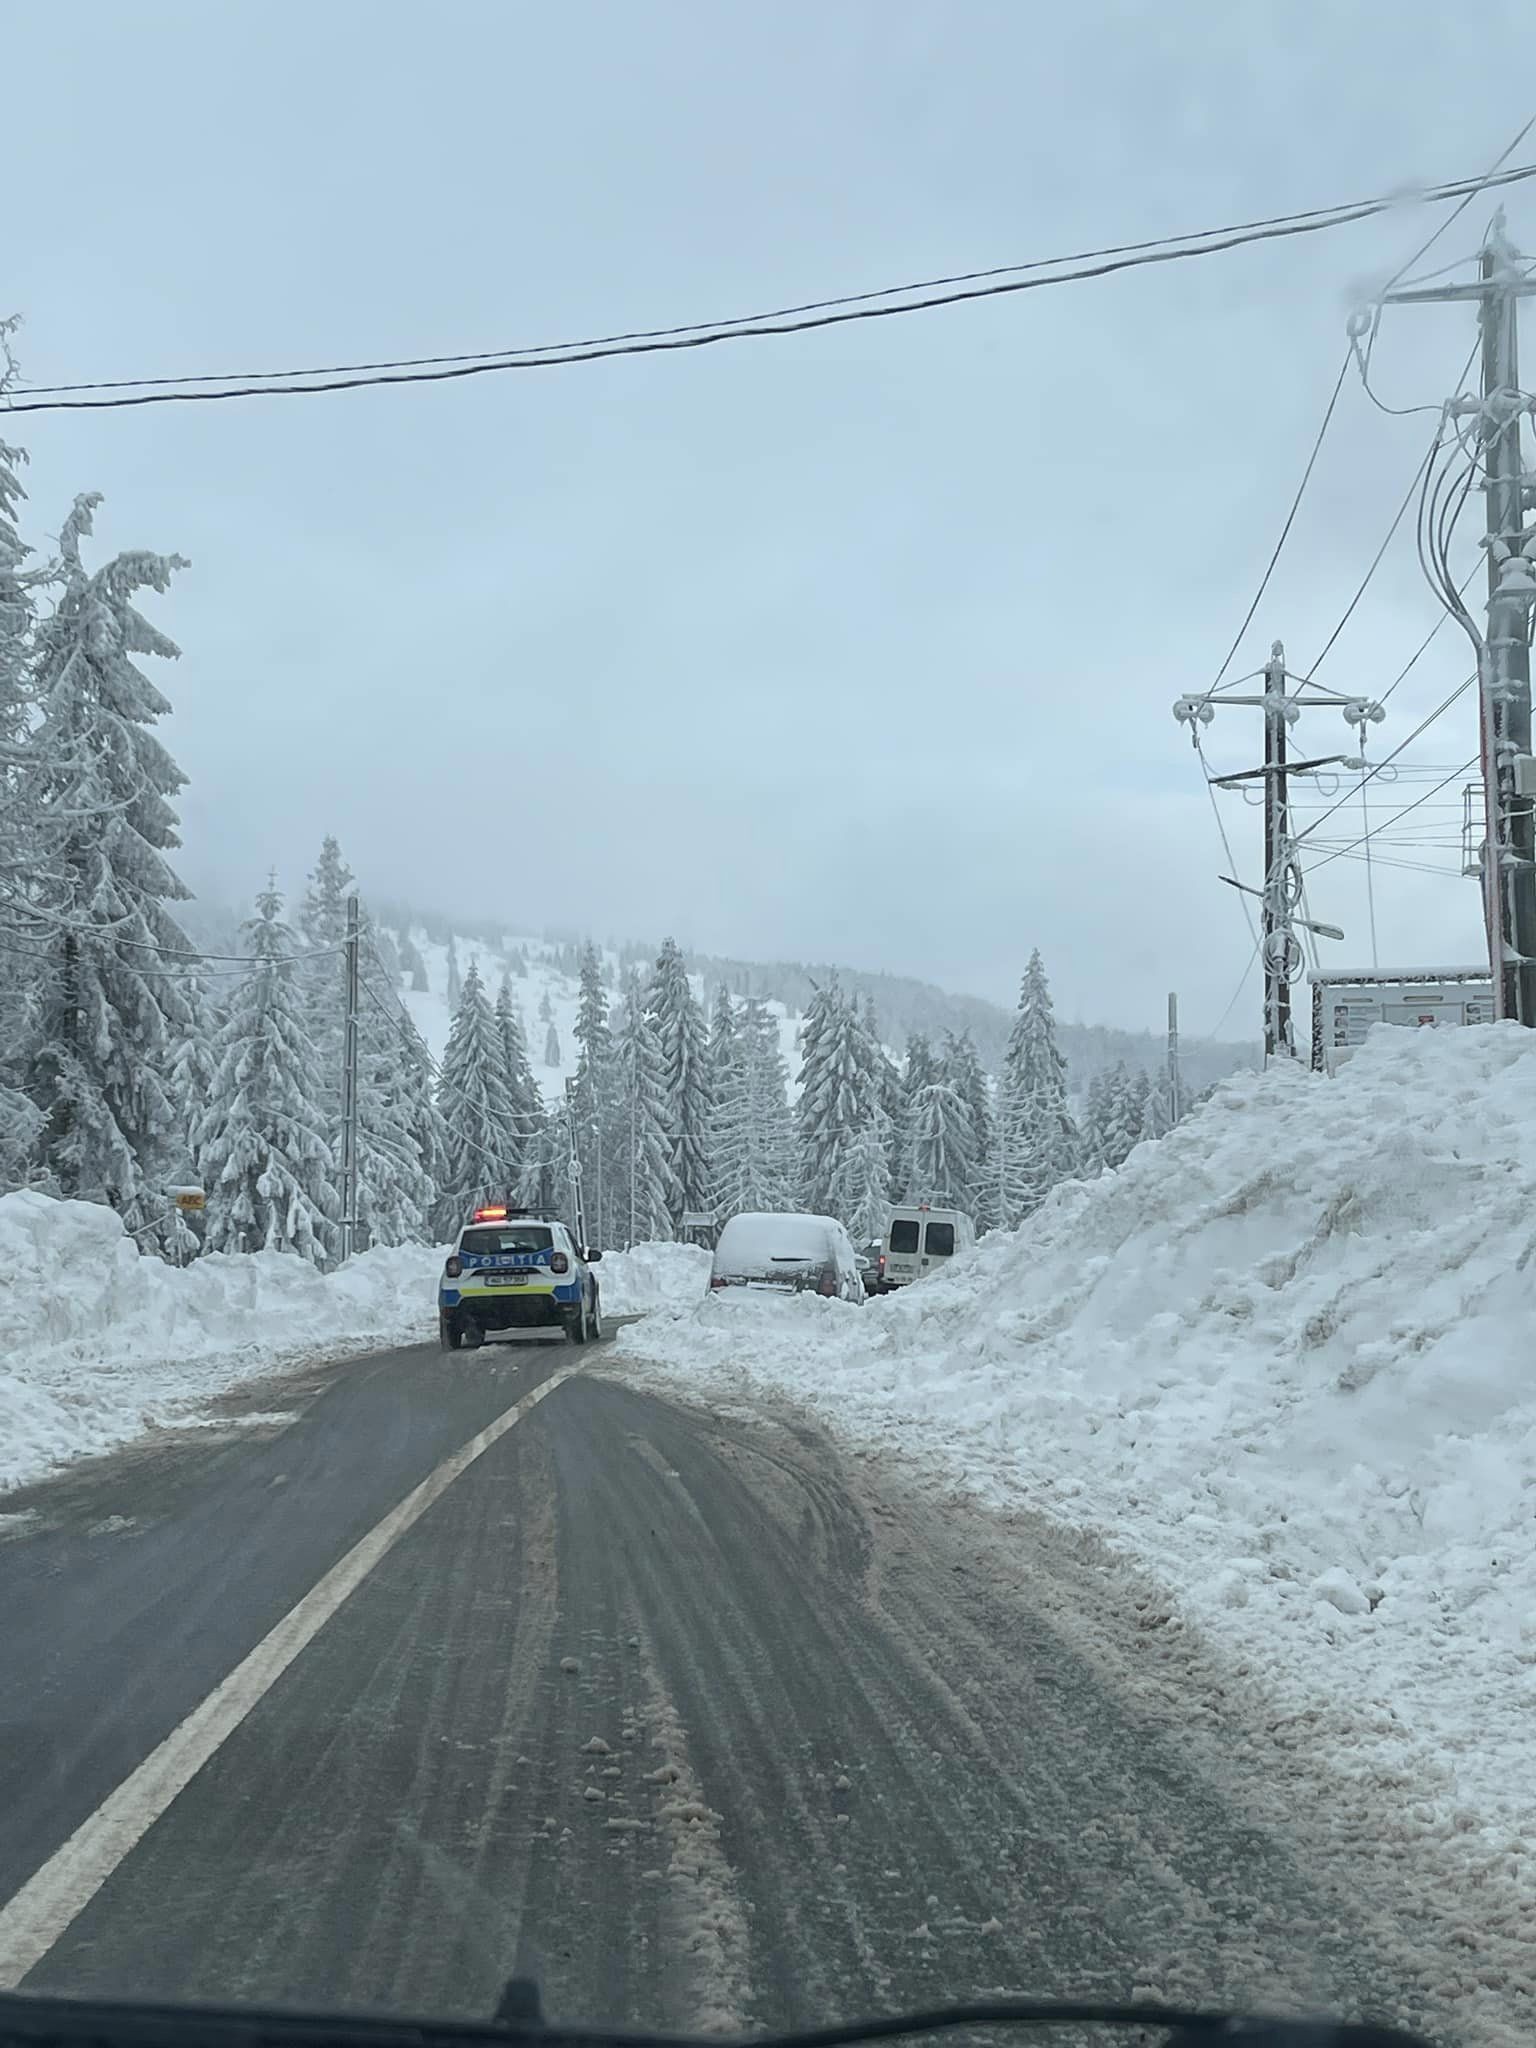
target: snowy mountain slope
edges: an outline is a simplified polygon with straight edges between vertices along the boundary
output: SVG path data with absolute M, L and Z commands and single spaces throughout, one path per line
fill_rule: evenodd
M 1380 1030 L 1336 1081 L 1289 1069 L 1235 1078 L 1164 1141 L 1139 1147 L 1116 1175 L 1062 1187 L 1017 1235 L 996 1234 L 942 1276 L 860 1311 L 835 1302 L 701 1304 L 628 1333 L 620 1355 L 709 1393 L 780 1391 L 806 1403 L 857 1443 L 997 1505 L 1043 1512 L 1147 1568 L 1167 1590 L 1160 1626 L 1189 1627 L 1227 1648 L 1276 1712 L 1274 1740 L 1321 1744 L 1398 1831 L 1461 1858 L 1470 1883 L 1516 1881 L 1536 1922 L 1536 1777 L 1529 1768 L 1536 1693 L 1536 1038 L 1510 1025 L 1439 1033 Z
M 535 1076 L 551 1104 L 563 1100 L 565 1082 L 576 1073 L 580 1049 L 574 1035 L 579 991 L 577 977 L 562 963 L 569 950 L 551 941 L 510 932 L 495 940 L 455 933 L 452 941 L 461 975 L 475 959 L 493 997 L 504 973 L 510 975 L 513 994 L 521 1010 Z M 414 926 L 409 933 L 425 964 L 428 990 L 412 991 L 409 974 L 401 977 L 400 998 L 434 1058 L 441 1058 L 453 1016 L 448 999 L 448 943 L 431 940 L 422 926 Z M 763 1005 L 776 1019 L 793 1096 L 798 1065 L 798 1019 L 789 1015 L 783 1003 L 769 1002 Z M 613 948 L 597 949 L 611 977 L 610 1003 L 617 1001 L 620 957 Z M 545 1059 L 548 1027 L 541 1014 L 547 1001 L 558 1038 L 560 1059 L 552 1064 Z M 692 974 L 689 983 L 701 1003 L 707 1003 L 712 985 L 701 974 Z

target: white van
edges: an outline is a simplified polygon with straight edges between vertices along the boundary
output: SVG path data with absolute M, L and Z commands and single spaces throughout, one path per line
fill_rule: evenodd
M 969 1249 L 977 1242 L 972 1219 L 962 1211 L 923 1204 L 908 1204 L 894 1208 L 883 1242 L 878 1287 L 882 1293 L 914 1281 L 942 1265 L 957 1253 Z

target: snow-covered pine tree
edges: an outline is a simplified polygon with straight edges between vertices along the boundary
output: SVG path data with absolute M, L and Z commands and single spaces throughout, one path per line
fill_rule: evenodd
M 913 1153 L 914 1138 L 913 1123 L 916 1100 L 923 1090 L 938 1078 L 938 1067 L 929 1038 L 919 1031 L 909 1034 L 899 1078 L 897 1121 L 893 1152 L 892 1193 L 899 1200 L 917 1200 Z
M 177 1113 L 179 1141 L 182 1149 L 179 1165 L 173 1140 L 169 1158 L 170 1178 L 176 1182 L 199 1183 L 202 1166 L 195 1152 L 194 1138 L 210 1105 L 217 1068 L 215 1044 L 220 1024 L 204 981 L 190 973 L 182 989 L 188 1021 L 171 1055 L 167 1073 L 167 1093 Z
M 817 989 L 806 1009 L 801 1035 L 800 1092 L 796 1115 L 802 1200 L 807 1210 L 827 1214 L 855 1141 L 878 1107 L 876 1078 L 870 1069 L 866 1034 L 834 977 L 825 988 Z
M 1102 1121 L 1098 1135 L 1098 1148 L 1106 1168 L 1119 1169 L 1140 1138 L 1144 1106 L 1134 1078 L 1121 1060 L 1107 1076 L 1103 1093 Z
M 539 1021 L 547 1026 L 554 1022 L 554 1014 L 549 991 L 547 985 L 542 993 L 538 1013 Z
M 1010 1228 L 1038 1207 L 1053 1186 L 1078 1171 L 1080 1142 L 1067 1100 L 1066 1062 L 1056 1043 L 1053 1005 L 1039 952 L 1034 950 L 1023 978 L 1018 1011 L 1009 1039 L 999 1091 L 999 1192 L 1005 1221 Z
M 864 1246 L 884 1237 L 890 1213 L 889 1151 L 890 1147 L 889 1120 L 878 1100 L 841 1158 L 829 1193 L 830 1213 L 843 1222 L 856 1246 Z
M 504 1044 L 475 961 L 471 959 L 440 1066 L 438 1105 L 443 1120 L 447 1186 L 440 1189 L 436 1220 L 439 1234 L 445 1237 L 459 1227 L 467 1210 L 482 1201 L 504 1199 L 519 1182 L 523 1139 L 507 1082 Z
M 342 857 L 336 837 L 325 835 L 296 919 L 300 947 L 309 957 L 301 963 L 300 983 L 305 995 L 310 1031 L 322 1079 L 322 1096 L 334 1150 L 339 1160 L 347 984 L 347 971 L 344 950 L 347 928 L 347 897 L 354 889 L 354 877 Z
M 16 471 L 25 454 L 0 440 L 0 938 L 8 949 L 0 957 L 0 1193 L 23 1182 L 42 1127 L 42 1117 L 19 1086 L 14 1054 L 24 1045 L 30 946 L 25 939 L 32 922 L 21 913 L 36 873 L 37 841 L 30 762 L 25 747 L 31 702 L 30 669 L 35 608 L 33 590 L 40 574 L 24 567 L 28 552 L 14 521 L 24 494 Z M 10 385 L 12 372 L 7 343 L 15 321 L 0 321 L 0 392 Z
M 957 1205 L 970 1215 L 979 1232 L 995 1226 L 993 1215 L 997 1176 L 993 1156 L 993 1112 L 988 1081 L 969 1030 L 958 1034 L 946 1033 L 940 1065 L 940 1077 L 955 1091 L 965 1108 L 962 1169 L 964 1197 Z
M 673 1147 L 669 1131 L 670 1110 L 663 1057 L 644 995 L 634 987 L 620 1014 L 612 1048 L 618 1107 L 613 1128 L 612 1182 L 618 1215 L 618 1234 L 626 1245 L 672 1237 L 673 1220 L 682 1207 L 673 1166 Z
M 1080 1137 L 1079 1170 L 1087 1176 L 1102 1172 L 1106 1163 L 1105 1152 L 1109 1115 L 1109 1070 L 1105 1069 L 1095 1073 L 1090 1079 L 1083 1101 Z
M 456 1014 L 461 1002 L 463 991 L 463 982 L 458 961 L 455 936 L 450 933 L 447 944 L 445 993 L 449 1011 Z
M 47 956 L 34 972 L 18 1065 L 22 1088 L 44 1119 L 35 1156 L 42 1179 L 62 1194 L 109 1202 L 137 1227 L 164 1212 L 159 1187 L 179 1122 L 163 1081 L 172 1050 L 189 1026 L 183 981 L 165 966 L 163 953 L 189 951 L 188 940 L 164 906 L 189 894 L 163 856 L 180 843 L 170 799 L 186 780 L 150 728 L 171 708 L 133 661 L 135 655 L 175 656 L 179 650 L 136 611 L 131 598 L 141 587 L 163 592 L 182 559 L 131 551 L 88 574 L 79 557 L 99 496 L 79 496 L 61 534 L 62 584 L 55 612 L 37 626 L 36 705 L 40 723 L 29 748 L 28 796 L 37 807 L 36 886 L 29 906 L 40 926 L 36 949 Z
M 711 1194 L 707 1141 L 711 1107 L 708 1035 L 701 1008 L 693 993 L 679 947 L 669 938 L 663 942 L 645 997 L 662 1063 L 674 1187 L 673 1225 L 680 1227 L 683 1213 L 708 1207 Z
M 573 1035 L 578 1050 L 573 1096 L 577 1122 L 577 1146 L 588 1232 L 599 1246 L 617 1242 L 622 1231 L 612 1165 L 617 1098 L 607 987 L 601 957 L 590 940 L 583 948 L 580 961 L 578 1003 Z
M 522 1015 L 508 977 L 504 973 L 494 1010 L 502 1050 L 503 1070 L 517 1128 L 531 1130 L 541 1121 L 544 1109 L 543 1097 L 533 1072 Z
M 382 1003 L 365 1002 L 359 1013 L 357 1162 L 359 1242 L 364 1245 L 387 1245 L 423 1241 L 429 1233 L 436 1194 L 436 1140 L 424 1152 L 415 1126 L 420 1114 L 421 1060 L 406 1037 L 402 1018 L 397 1021 Z
M 1150 1080 L 1141 1135 L 1148 1139 L 1158 1139 L 1166 1135 L 1173 1127 L 1171 1079 L 1167 1067 L 1163 1065 Z
M 871 1049 L 870 1058 L 875 1080 L 876 1099 L 885 1116 L 888 1136 L 888 1185 L 895 1187 L 903 1178 L 902 1150 L 904 1138 L 904 1119 L 905 1097 L 901 1069 L 884 1046 L 876 1006 L 872 995 L 866 993 L 863 1002 L 861 1020 L 866 1040 Z
M 282 899 L 273 881 L 256 899 L 256 916 L 244 926 L 253 957 L 252 968 L 237 987 L 214 1044 L 216 1063 L 207 1105 L 194 1137 L 195 1157 L 207 1195 L 206 1246 L 214 1251 L 288 1250 L 323 1266 L 332 1253 L 339 1205 L 332 1152 L 319 1099 L 320 1076 L 291 957 L 295 941 L 281 917 Z
M 549 1068 L 558 1068 L 561 1063 L 561 1046 L 558 1030 L 555 1024 L 551 1023 L 546 1030 L 544 1045 L 544 1065 Z
M 909 1111 L 909 1199 L 927 1202 L 935 1207 L 965 1209 L 969 1196 L 970 1134 L 968 1109 L 958 1092 L 944 1080 L 934 1079 L 919 1089 Z

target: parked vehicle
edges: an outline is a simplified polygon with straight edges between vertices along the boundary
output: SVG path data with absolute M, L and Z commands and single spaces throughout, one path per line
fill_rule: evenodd
M 883 1243 L 883 1259 L 879 1291 L 885 1292 L 918 1279 L 959 1252 L 972 1248 L 977 1238 L 971 1217 L 956 1209 L 931 1207 L 927 1204 L 909 1204 L 894 1208 Z
M 873 1295 L 884 1291 L 884 1245 L 882 1239 L 876 1239 L 859 1248 L 858 1256 L 861 1276 L 867 1295 Z
M 825 1297 L 861 1302 L 866 1298 L 857 1255 L 842 1223 L 826 1216 L 789 1213 L 744 1213 L 731 1218 L 723 1227 L 713 1258 L 710 1285 L 712 1292 L 736 1288 L 783 1293 L 811 1291 Z

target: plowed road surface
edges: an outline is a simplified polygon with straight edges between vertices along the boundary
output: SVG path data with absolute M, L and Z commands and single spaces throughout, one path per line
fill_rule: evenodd
M 0 1501 L 0 1988 L 349 2005 L 488 2016 L 509 1974 L 536 1974 L 552 2016 L 663 2027 L 780 2025 L 991 1989 L 1293 1993 L 1358 2009 L 1374 2001 L 1344 1904 L 1196 1773 L 1179 1740 L 1115 1698 L 1041 1600 L 1049 1565 L 994 1571 L 975 1518 L 922 1503 L 785 1415 L 721 1417 L 662 1397 L 597 1353 L 523 1344 L 455 1357 L 418 1347 L 314 1371 L 225 1403 L 221 1426 L 153 1440 Z

